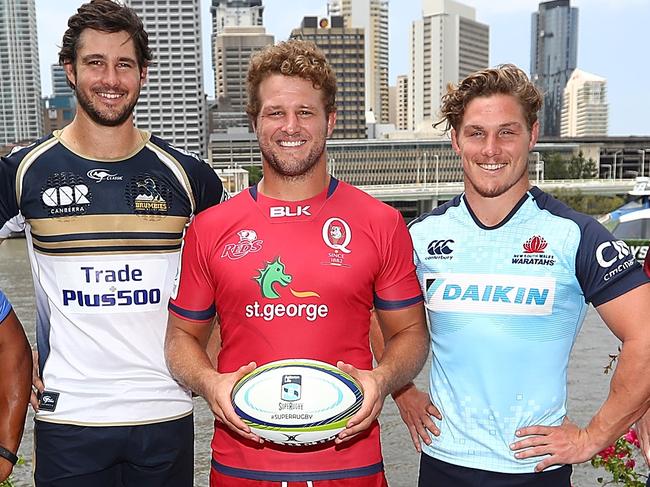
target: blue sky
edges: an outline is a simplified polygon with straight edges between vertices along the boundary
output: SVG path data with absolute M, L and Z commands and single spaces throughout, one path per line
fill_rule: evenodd
M 609 135 L 650 135 L 650 95 L 646 87 L 650 82 L 650 65 L 648 23 L 650 16 L 650 0 L 573 0 L 571 5 L 579 8 L 579 21 L 578 68 L 606 78 L 608 82 L 609 120 Z M 476 9 L 477 20 L 490 25 L 490 65 L 514 62 L 528 72 L 530 68 L 530 35 L 531 13 L 537 9 L 538 0 L 462 0 Z M 50 65 L 57 62 L 58 47 L 68 19 L 83 2 L 79 0 L 36 0 L 43 94 L 51 94 Z M 389 23 L 390 53 L 390 84 L 394 84 L 397 74 L 408 74 L 408 42 L 411 22 L 421 17 L 421 0 L 390 0 Z M 265 0 L 264 22 L 268 32 L 276 36 L 276 41 L 286 39 L 292 28 L 297 27 L 304 15 L 325 15 L 327 0 Z M 210 0 L 201 0 L 204 47 L 204 61 L 206 77 L 205 89 L 208 94 L 213 95 L 211 62 L 209 58 Z

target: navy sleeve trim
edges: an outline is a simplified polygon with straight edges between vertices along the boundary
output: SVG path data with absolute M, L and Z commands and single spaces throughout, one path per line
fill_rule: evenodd
M 168 309 L 175 314 L 183 318 L 194 321 L 204 321 L 212 319 L 216 314 L 216 309 L 213 303 L 208 309 L 200 311 L 192 311 L 186 310 L 170 302 L 168 306 Z
M 384 470 L 383 462 L 357 468 L 328 471 L 308 472 L 273 472 L 245 469 L 226 466 L 219 463 L 213 458 L 211 461 L 212 468 L 221 473 L 232 477 L 253 480 L 273 482 L 298 482 L 347 479 L 363 477 L 376 474 Z
M 374 305 L 377 309 L 386 310 L 394 310 L 406 308 L 414 305 L 419 303 L 423 301 L 423 297 L 419 295 L 415 297 L 402 300 L 395 301 L 391 300 L 385 300 L 374 294 Z

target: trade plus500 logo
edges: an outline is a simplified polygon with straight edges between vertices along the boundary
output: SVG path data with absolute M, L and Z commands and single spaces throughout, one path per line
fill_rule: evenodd
M 428 273 L 423 276 L 427 307 L 436 312 L 445 311 L 464 313 L 477 313 L 515 315 L 549 315 L 552 311 L 555 295 L 556 283 L 555 278 L 547 277 L 525 276 L 519 275 Z
M 163 290 L 157 286 L 164 281 L 164 272 L 166 264 L 163 268 L 163 275 L 158 271 L 147 272 L 154 264 L 148 262 L 136 267 L 131 264 L 123 264 L 113 267 L 90 265 L 76 266 L 65 275 L 58 273 L 57 278 L 60 282 L 61 304 L 71 312 L 82 313 L 97 313 L 106 308 L 112 308 L 111 312 L 128 311 L 133 309 L 134 305 L 140 311 L 145 311 L 159 309 L 163 300 Z
M 276 317 L 304 318 L 308 321 L 313 322 L 320 318 L 325 318 L 329 312 L 328 306 L 323 304 L 299 302 L 283 303 L 271 303 L 261 304 L 258 300 L 245 306 L 245 317 L 250 318 L 261 318 L 266 321 L 271 321 Z M 274 261 L 266 263 L 265 267 L 259 270 L 259 274 L 253 278 L 259 284 L 261 293 L 264 298 L 271 300 L 281 299 L 281 293 L 287 294 L 282 288 L 287 288 L 292 296 L 301 299 L 320 298 L 319 294 L 313 291 L 297 291 L 289 286 L 294 278 L 286 272 L 285 265 L 278 256 Z

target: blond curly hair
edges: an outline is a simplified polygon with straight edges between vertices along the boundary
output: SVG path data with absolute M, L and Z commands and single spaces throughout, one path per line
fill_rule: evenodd
M 315 89 L 321 90 L 326 113 L 336 112 L 336 77 L 324 54 L 313 42 L 294 39 L 266 47 L 253 55 L 251 59 L 247 76 L 247 87 L 248 101 L 246 109 L 248 115 L 252 120 L 256 119 L 261 108 L 261 101 L 259 97 L 259 86 L 264 79 L 273 74 L 299 77 L 310 81 Z

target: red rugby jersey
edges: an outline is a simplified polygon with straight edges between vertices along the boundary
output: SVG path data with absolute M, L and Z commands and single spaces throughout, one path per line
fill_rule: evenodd
M 413 262 L 412 245 L 406 226 L 399 212 L 350 185 L 331 178 L 329 188 L 309 200 L 289 202 L 265 197 L 253 186 L 232 199 L 197 216 L 186 234 L 177 296 L 170 303 L 170 311 L 183 319 L 199 321 L 218 315 L 221 328 L 222 347 L 218 357 L 218 371 L 231 372 L 253 360 L 259 365 L 275 360 L 297 358 L 315 359 L 334 364 L 340 359 L 364 370 L 373 367 L 369 343 L 370 309 L 398 309 L 414 305 L 422 300 Z M 224 473 L 237 477 L 270 480 L 308 480 L 353 477 L 375 473 L 383 468 L 377 423 L 364 434 L 340 447 L 330 443 L 321 446 L 294 448 L 266 443 L 262 446 L 251 444 L 218 423 L 212 442 L 213 466 Z

